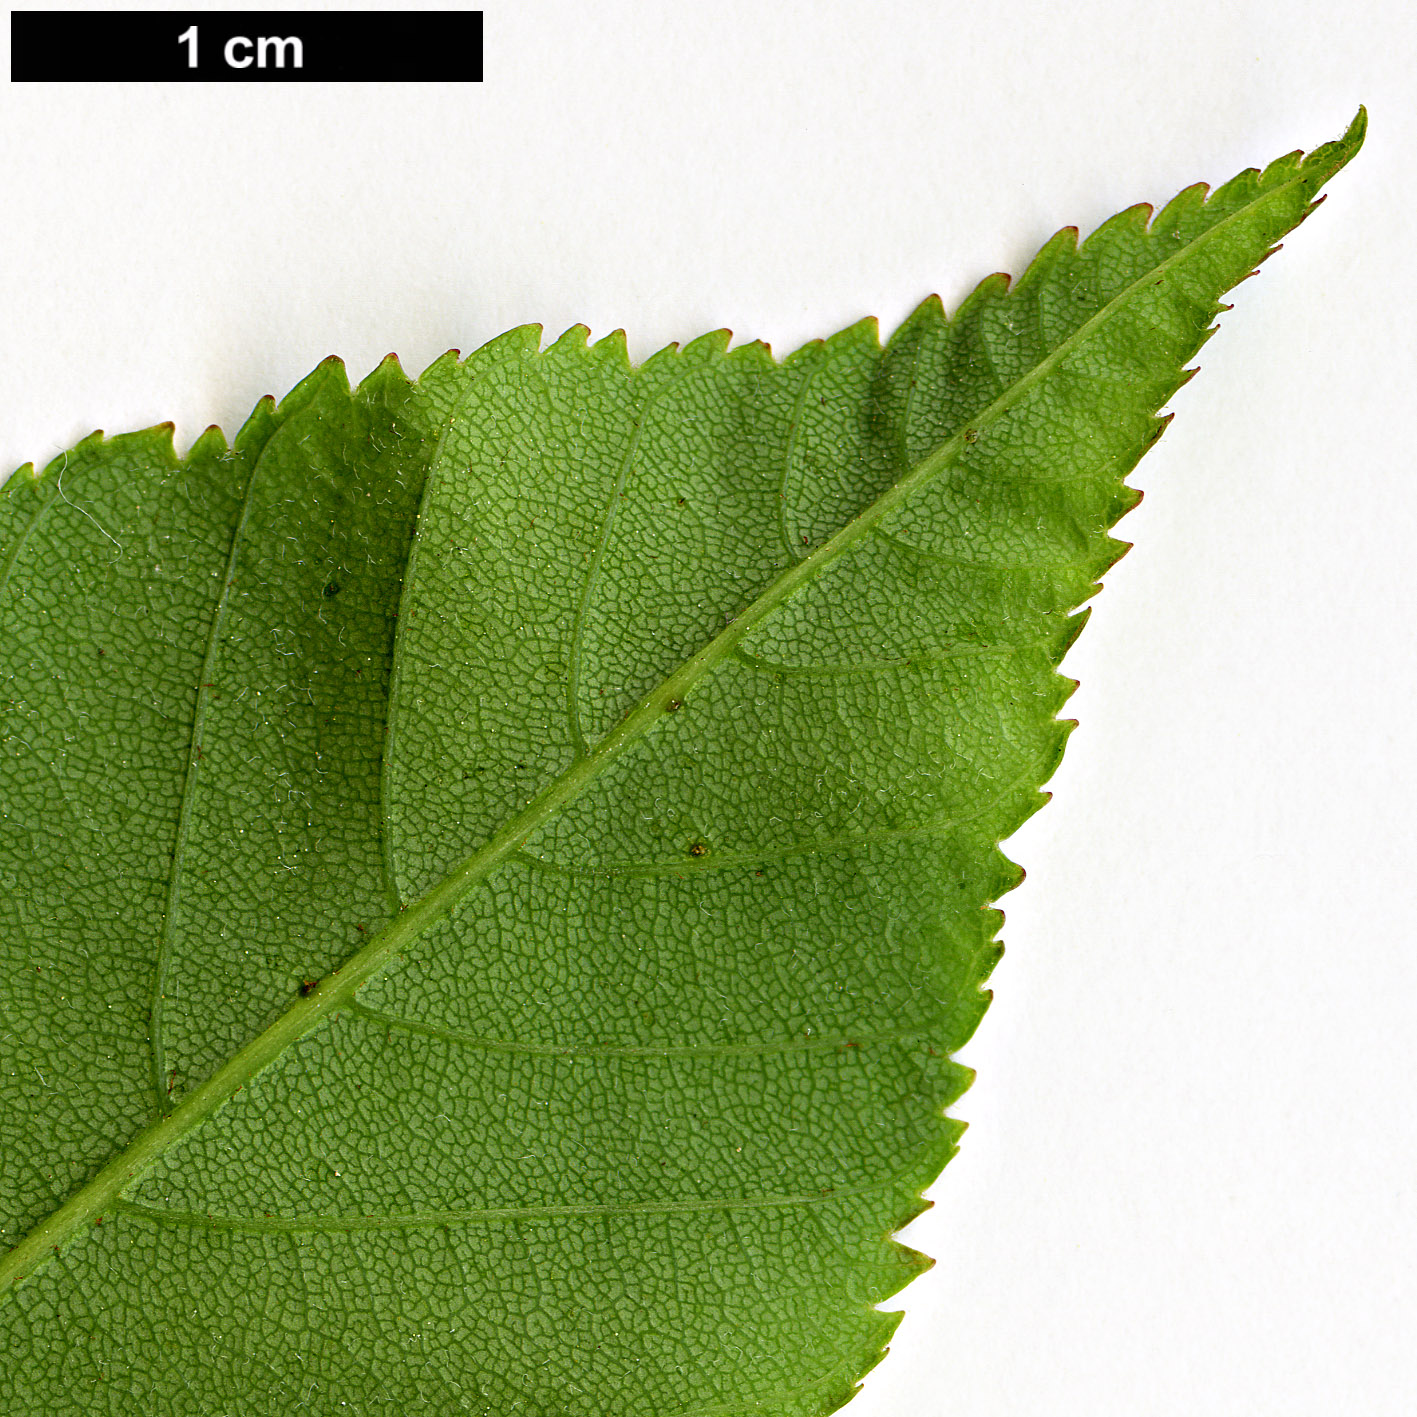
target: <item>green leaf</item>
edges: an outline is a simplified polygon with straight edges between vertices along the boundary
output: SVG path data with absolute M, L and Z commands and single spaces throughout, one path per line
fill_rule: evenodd
M 1080 247 L 1071 229 L 1050 240 L 1018 283 L 989 278 L 951 319 L 927 300 L 882 350 L 869 320 L 779 362 L 718 332 L 631 368 L 619 335 L 590 346 L 577 328 L 543 351 L 528 328 L 408 381 L 390 359 L 353 393 L 333 360 L 277 405 L 263 401 L 230 447 L 213 429 L 179 461 L 168 428 L 83 442 L 39 475 L 23 468 L 0 495 L 0 959 L 1 1407 L 15 1413 L 440 1412 L 808 1417 L 838 1407 L 881 1355 L 898 1316 L 875 1308 L 929 1263 L 891 1240 L 954 1149 L 962 1125 L 943 1114 L 969 1080 L 952 1058 L 984 1013 L 1000 916 L 988 906 L 1019 878 L 996 846 L 1037 807 L 1064 745 L 1062 658 L 1099 576 L 1124 549 L 1107 531 L 1139 496 L 1124 484 L 1228 290 L 1261 260 L 1362 142 L 1362 114 L 1339 144 L 1115 217 Z

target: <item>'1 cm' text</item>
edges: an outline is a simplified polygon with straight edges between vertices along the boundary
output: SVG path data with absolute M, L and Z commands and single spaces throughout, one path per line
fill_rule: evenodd
M 223 59 L 228 68 L 245 69 L 254 64 L 259 69 L 286 67 L 287 55 L 291 58 L 291 67 L 297 69 L 303 68 L 303 45 L 300 37 L 258 37 L 254 39 L 237 34 L 227 39 L 223 48 Z M 188 46 L 188 68 L 198 68 L 198 26 L 194 24 L 178 36 L 177 42 Z M 268 61 L 274 56 L 273 67 Z

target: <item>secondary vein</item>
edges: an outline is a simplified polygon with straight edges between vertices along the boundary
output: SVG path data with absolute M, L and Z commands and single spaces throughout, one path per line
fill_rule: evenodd
M 177 826 L 173 846 L 162 925 L 154 965 L 149 1010 L 149 1046 L 154 1109 L 158 1117 L 172 1111 L 164 1037 L 164 1007 L 166 984 L 176 938 L 176 925 L 180 904 L 183 861 L 197 792 L 202 735 L 208 707 L 212 701 L 216 665 L 227 609 L 235 582 L 241 544 L 250 513 L 255 485 L 269 446 L 268 438 L 251 468 L 238 517 L 231 535 L 220 594 L 212 611 L 206 648 L 198 677 Z
M 799 1037 L 754 1043 L 711 1045 L 605 1045 L 589 1044 L 553 1045 L 487 1038 L 379 1011 L 357 1003 L 349 1006 L 348 1013 L 385 1028 L 421 1035 L 464 1047 L 492 1052 L 561 1058 L 602 1057 L 644 1058 L 681 1058 L 723 1056 L 751 1056 L 853 1048 L 868 1044 L 908 1042 L 929 1035 L 925 1026 L 915 1030 L 824 1038 Z
M 589 747 L 581 725 L 578 699 L 582 661 L 582 644 L 586 618 L 628 476 L 636 458 L 648 405 L 638 409 L 627 449 L 603 509 L 598 539 L 583 579 L 582 589 L 573 619 L 567 658 L 566 703 L 568 730 L 573 749 L 578 757 L 588 756 Z
M 888 1189 L 901 1183 L 893 1179 L 858 1186 L 826 1188 L 818 1192 L 761 1197 L 691 1199 L 618 1203 L 514 1206 L 423 1211 L 397 1214 L 293 1217 L 257 1217 L 172 1209 L 120 1200 L 112 1207 L 113 1211 L 157 1223 L 199 1228 L 282 1233 L 404 1230 L 484 1223 L 625 1215 L 677 1214 L 819 1205 Z

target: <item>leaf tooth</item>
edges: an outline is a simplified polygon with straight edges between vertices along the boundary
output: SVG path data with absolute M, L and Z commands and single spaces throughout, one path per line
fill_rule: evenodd
M 322 361 L 275 404 L 273 411 L 277 417 L 288 417 L 323 389 L 329 381 L 335 381 L 347 395 L 349 387 L 347 375 L 343 361 L 338 356 L 332 355 Z
M 211 424 L 202 432 L 189 448 L 185 460 L 189 462 L 196 458 L 219 458 L 230 450 L 223 430 L 217 424 Z
M 590 328 L 584 324 L 577 323 L 565 330 L 544 352 L 546 356 L 576 354 L 583 354 L 589 351 Z
M 408 384 L 412 382 L 402 366 L 399 357 L 396 352 L 390 350 L 369 377 L 384 375 L 390 377 L 396 376 L 401 383 Z
M 637 372 L 642 375 L 667 365 L 672 366 L 677 365 L 683 358 L 684 352 L 678 343 L 672 341 L 656 351 L 638 367 Z
M 1007 273 L 995 272 L 981 280 L 957 308 L 949 321 L 950 325 L 956 325 L 966 318 L 974 318 L 986 306 L 1009 295 L 1013 278 Z
M 771 348 L 764 340 L 753 340 L 733 347 L 727 352 L 726 361 L 754 365 L 761 367 L 776 368 L 776 363 Z
M 632 367 L 628 352 L 626 333 L 623 328 L 617 328 L 599 340 L 591 347 L 591 351 L 602 361 L 617 365 L 627 370 Z
M 1262 185 L 1263 175 L 1259 169 L 1252 167 L 1244 170 L 1212 192 L 1207 200 L 1207 206 L 1212 206 L 1218 203 L 1224 205 L 1233 201 L 1237 206 L 1244 205 L 1258 195 Z
M 1143 202 L 1124 209 L 1118 212 L 1093 230 L 1079 248 L 1079 252 L 1091 254 L 1095 247 L 1108 244 L 1119 234 L 1142 236 L 1146 235 L 1154 210 L 1152 204 Z
M 412 386 L 412 382 L 403 369 L 396 354 L 390 353 L 364 378 L 353 392 L 352 396 L 370 400 L 393 393 L 405 391 Z
M 278 420 L 277 407 L 274 397 L 268 394 L 260 397 L 230 443 L 232 454 L 240 457 L 251 450 L 259 451 L 270 435 Z
M 977 1079 L 977 1070 L 952 1058 L 949 1063 L 950 1093 L 943 1106 L 951 1106 L 968 1092 Z M 967 1130 L 969 1124 L 962 1119 L 954 1119 L 960 1136 Z M 992 993 L 981 986 L 980 993 Z
M 864 349 L 877 354 L 881 349 L 880 328 L 878 319 L 873 316 L 866 316 L 825 339 L 825 347 L 833 352 L 845 350 Z
M 415 382 L 430 376 L 436 377 L 456 367 L 460 361 L 460 351 L 456 349 L 449 349 L 432 361 L 420 374 Z
M 1060 638 L 1058 646 L 1058 662 L 1062 659 L 1082 632 L 1089 620 L 1092 613 L 1092 606 L 1086 606 L 1075 613 L 1067 617 L 1063 634 Z M 1131 543 L 1126 543 L 1129 549 Z
M 992 854 L 993 859 L 991 863 L 998 876 L 990 885 L 990 902 L 996 901 L 1022 884 L 1026 878 L 1026 872 L 1023 867 L 1009 858 L 996 847 Z M 993 910 L 997 917 L 1001 927 L 1005 918 L 1001 910 L 994 909 L 992 905 L 982 907 L 987 911 Z
M 807 341 L 802 345 L 791 352 L 783 362 L 783 367 L 788 368 L 802 362 L 810 363 L 821 356 L 822 352 L 827 348 L 828 341 L 822 338 L 815 338 Z
M 1089 599 L 1099 593 L 1102 588 L 1101 577 L 1132 549 L 1132 543 L 1105 534 L 1089 566 L 1094 579 L 1086 594 Z M 1135 452 L 1132 462 L 1133 468 L 1147 450 L 1145 444 Z M 1124 515 L 1136 505 L 1132 501 L 1130 505 L 1124 504 L 1120 515 Z M 1124 492 L 1134 492 L 1137 490 L 1128 488 Z M 1135 500 L 1141 500 L 1139 493 Z
M 886 342 L 886 349 L 898 350 L 908 345 L 911 341 L 943 337 L 950 323 L 941 298 L 938 294 L 931 294 L 921 301 L 899 326 L 894 331 Z
M 732 339 L 732 331 L 726 328 L 710 331 L 695 338 L 682 347 L 681 356 L 687 359 L 692 357 L 717 362 L 725 357 Z
M 1260 186 L 1268 186 L 1276 182 L 1284 181 L 1298 174 L 1304 163 L 1304 154 L 1298 149 L 1282 156 L 1268 164 L 1260 173 Z
M 1023 293 L 1030 293 L 1035 285 L 1044 279 L 1060 265 L 1076 257 L 1079 247 L 1079 229 L 1075 226 L 1066 226 L 1057 231 L 1038 251 L 1012 289 L 1011 294 L 1016 297 Z
M 1209 183 L 1197 182 L 1181 190 L 1154 216 L 1148 232 L 1152 238 L 1179 237 L 1182 222 L 1205 206 L 1210 191 Z
M 1191 358 L 1199 353 L 1206 343 L 1215 336 L 1219 328 L 1218 324 L 1212 323 L 1202 330 L 1197 337 L 1195 346 Z M 1182 370 L 1178 382 L 1174 387 L 1179 388 L 1197 373 L 1200 366 L 1190 366 Z M 1217 305 L 1215 313 L 1220 314 L 1224 313 L 1233 307 L 1229 304 Z
M 165 421 L 144 429 L 103 440 L 107 445 L 114 446 L 141 448 L 144 453 L 161 459 L 176 467 L 181 462 L 175 447 L 175 424 L 171 421 Z
M 32 485 L 39 481 L 39 476 L 36 472 L 34 463 L 30 461 L 16 468 L 0 485 L 0 496 L 5 495 L 7 491 L 21 486 L 22 482 Z
M 72 449 L 68 449 L 42 467 L 35 480 L 41 482 L 60 476 L 73 458 L 78 454 L 96 451 L 104 442 L 103 430 L 97 428 L 77 442 Z
M 906 1283 L 935 1267 L 936 1259 L 898 1240 L 892 1235 L 887 1239 L 892 1255 L 911 1274 Z M 912 1220 L 934 1207 L 934 1202 L 921 1197 L 919 1208 L 910 1218 Z M 967 1124 L 962 1122 L 958 1124 L 963 1132 Z
M 918 1275 L 935 1266 L 935 1259 L 896 1239 L 894 1234 L 934 1207 L 936 1203 L 913 1189 L 903 1200 L 903 1205 L 893 1213 L 890 1229 L 884 1237 L 894 1257 L 902 1261 Z M 961 1087 L 952 1067 L 949 1092 L 940 1104 L 941 1113 L 967 1091 L 975 1079 L 975 1070 L 958 1067 L 958 1071 L 967 1075 Z M 964 1119 L 946 1118 L 949 1124 L 949 1151 L 951 1158 L 958 1150 L 958 1143 L 970 1125 Z
M 540 354 L 544 336 L 544 326 L 539 323 L 528 323 L 511 329 L 485 343 L 461 362 L 465 365 L 476 359 L 490 357 L 494 351 L 505 351 L 527 355 L 536 356 Z

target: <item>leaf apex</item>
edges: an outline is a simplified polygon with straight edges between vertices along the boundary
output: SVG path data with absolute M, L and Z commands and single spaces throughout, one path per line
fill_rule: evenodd
M 1354 117 L 1341 137 L 1317 148 L 1302 159 L 1301 168 L 1307 174 L 1312 168 L 1320 184 L 1342 169 L 1362 147 L 1365 141 L 1368 123 L 1368 113 L 1365 105 L 1360 104 Z
M 1360 104 L 1354 117 L 1345 133 L 1338 141 L 1349 148 L 1355 153 L 1360 149 L 1365 140 L 1368 122 L 1368 112 L 1365 105 Z

